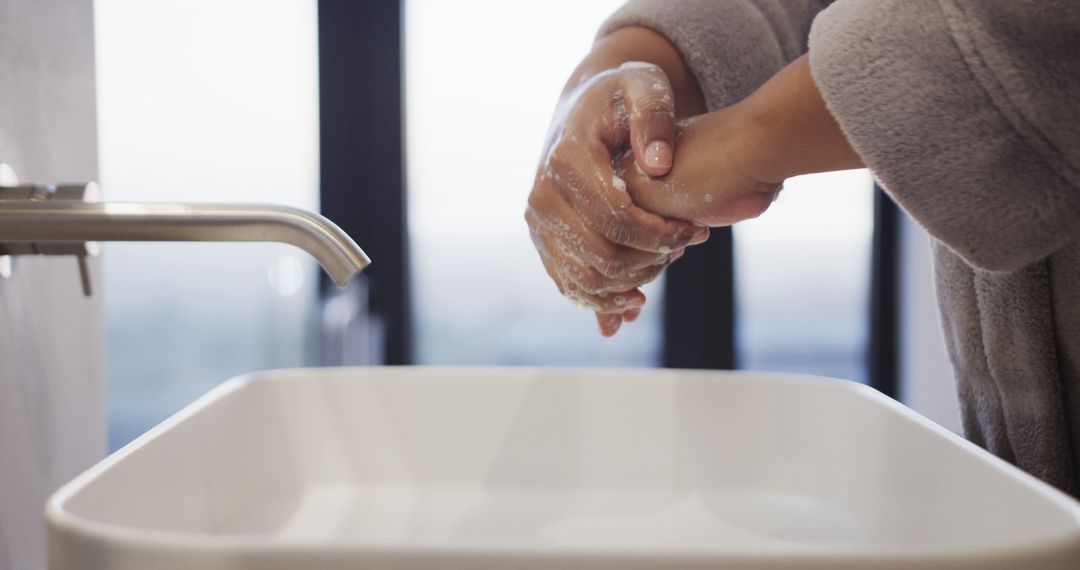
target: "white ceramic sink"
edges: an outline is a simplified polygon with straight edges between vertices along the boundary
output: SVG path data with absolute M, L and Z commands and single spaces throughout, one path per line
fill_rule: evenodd
M 50 566 L 53 570 L 290 569 L 740 569 L 1080 569 L 1080 505 L 870 389 L 843 381 L 773 374 L 656 371 L 484 369 L 358 368 L 298 370 L 253 374 L 226 383 L 62 488 L 47 504 Z

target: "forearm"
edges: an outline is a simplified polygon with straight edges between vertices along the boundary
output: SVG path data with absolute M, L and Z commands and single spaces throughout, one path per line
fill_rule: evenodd
M 765 182 L 779 183 L 788 178 L 799 175 L 863 167 L 863 161 L 853 149 L 826 105 L 811 75 L 808 56 L 804 55 L 785 67 L 738 106 L 747 140 L 742 152 L 750 175 Z
M 579 65 L 567 82 L 564 92 L 569 92 L 586 80 L 603 71 L 616 68 L 629 61 L 640 61 L 658 65 L 669 78 L 675 98 L 675 107 L 678 118 L 699 115 L 706 110 L 703 96 L 695 78 L 675 47 L 663 36 L 648 28 L 631 26 L 619 29 L 599 39 L 594 45 L 591 51 Z

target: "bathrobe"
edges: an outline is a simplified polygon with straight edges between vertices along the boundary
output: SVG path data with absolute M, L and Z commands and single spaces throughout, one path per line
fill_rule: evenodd
M 933 237 L 936 288 L 948 351 L 953 365 L 966 438 L 1075 497 L 1080 489 L 1080 216 L 1080 0 L 631 0 L 603 25 L 600 35 L 627 25 L 647 26 L 665 36 L 679 51 L 699 83 L 710 111 L 720 109 L 744 98 L 790 61 L 809 51 L 811 74 L 845 135 L 887 194 Z

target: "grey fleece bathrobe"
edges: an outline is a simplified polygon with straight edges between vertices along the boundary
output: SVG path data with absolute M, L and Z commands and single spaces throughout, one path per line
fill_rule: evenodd
M 664 34 L 680 51 L 701 85 L 710 110 L 720 109 L 745 97 L 784 65 L 809 50 L 812 75 L 848 139 L 886 191 L 934 237 L 937 290 L 946 339 L 957 382 L 967 438 L 1075 497 L 1080 489 L 1080 195 L 1080 0 L 839 0 L 833 3 L 813 0 L 632 0 L 609 19 L 600 34 L 628 25 L 643 25 Z

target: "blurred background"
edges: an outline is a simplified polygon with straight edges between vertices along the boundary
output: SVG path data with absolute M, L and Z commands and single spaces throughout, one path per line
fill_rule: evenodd
M 257 201 L 318 209 L 351 233 L 376 262 L 362 280 L 343 292 L 330 287 L 311 260 L 287 246 L 204 244 L 109 244 L 105 261 L 111 448 L 120 447 L 215 385 L 235 375 L 258 369 L 326 364 L 431 364 L 731 367 L 819 374 L 867 382 L 956 430 L 955 405 L 933 306 L 925 235 L 881 196 L 866 170 L 792 178 L 766 216 L 717 233 L 708 246 L 676 263 L 669 277 L 647 286 L 648 303 L 640 319 L 609 340 L 599 337 L 593 316 L 562 298 L 542 269 L 522 218 L 544 134 L 562 84 L 590 46 L 597 27 L 621 2 L 614 0 L 549 0 L 544 2 L 280 0 L 96 0 L 95 7 L 101 177 L 106 199 L 116 201 Z

